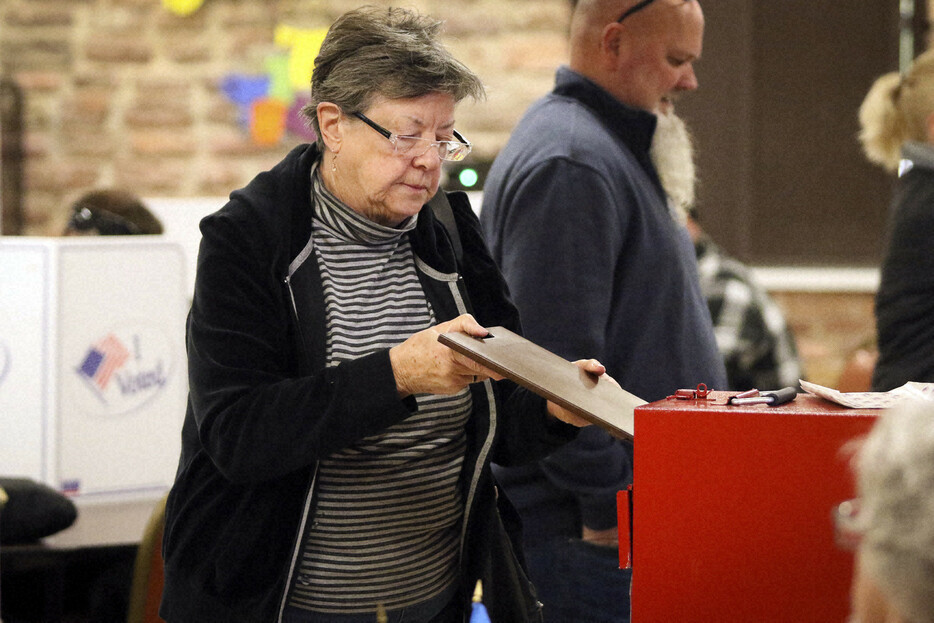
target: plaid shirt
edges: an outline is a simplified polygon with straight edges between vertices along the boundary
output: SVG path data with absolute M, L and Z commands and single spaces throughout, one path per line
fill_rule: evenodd
M 760 389 L 765 390 L 798 385 L 802 372 L 793 335 L 786 324 L 782 311 L 762 287 L 755 282 L 749 268 L 727 255 L 710 239 L 702 236 L 695 244 L 701 289 L 708 303 L 714 327 L 716 342 L 724 358 L 730 390 Z

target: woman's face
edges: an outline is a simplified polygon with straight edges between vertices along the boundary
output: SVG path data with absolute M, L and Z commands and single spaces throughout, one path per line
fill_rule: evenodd
M 373 221 L 384 225 L 395 226 L 408 217 L 418 213 L 438 189 L 441 171 L 441 160 L 436 148 L 414 150 L 408 154 L 394 153 L 394 145 L 390 140 L 349 112 L 342 112 L 336 124 L 339 140 L 326 143 L 336 158 L 333 168 L 326 159 L 321 169 L 328 189 L 353 209 Z M 363 113 L 368 119 L 396 135 L 421 137 L 430 141 L 453 140 L 455 101 L 449 94 L 435 93 L 411 99 L 379 99 Z

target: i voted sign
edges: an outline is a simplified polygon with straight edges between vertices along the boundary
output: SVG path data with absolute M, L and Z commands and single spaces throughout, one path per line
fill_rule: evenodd
M 143 324 L 118 327 L 105 332 L 89 343 L 74 366 L 74 378 L 84 389 L 76 392 L 82 411 L 90 415 L 113 416 L 133 413 L 156 399 L 169 383 L 176 369 L 176 356 L 167 335 L 157 327 Z

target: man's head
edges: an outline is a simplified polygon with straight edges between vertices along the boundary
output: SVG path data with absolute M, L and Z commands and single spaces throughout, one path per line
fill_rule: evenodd
M 70 218 L 62 235 L 66 236 L 89 235 L 117 235 L 162 234 L 164 230 L 161 222 L 136 195 L 128 191 L 113 188 L 88 191 L 72 204 Z
M 596 82 L 624 104 L 654 113 L 665 112 L 679 93 L 696 89 L 698 85 L 692 64 L 701 57 L 704 22 L 701 6 L 695 0 L 579 0 L 572 15 L 570 68 Z

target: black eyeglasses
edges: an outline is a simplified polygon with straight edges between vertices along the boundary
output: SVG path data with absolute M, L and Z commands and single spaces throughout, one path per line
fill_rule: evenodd
M 93 209 L 83 206 L 75 206 L 66 228 L 81 232 L 95 230 L 101 235 L 134 235 L 141 234 L 141 230 L 136 224 L 108 211 L 99 209 Z
M 617 23 L 621 23 L 624 19 L 650 5 L 655 0 L 642 0 L 642 1 L 631 7 L 627 10 L 617 19 Z
M 616 21 L 617 23 L 621 23 L 624 19 L 637 12 L 643 9 L 654 2 L 654 0 L 642 0 L 625 11 Z M 692 0 L 684 0 L 685 3 Z
M 361 113 L 356 112 L 352 114 L 390 141 L 393 145 L 395 154 L 419 157 L 428 152 L 434 146 L 441 160 L 448 161 L 462 161 L 471 151 L 472 145 L 454 129 L 453 134 L 457 141 L 434 141 L 420 137 L 400 135 L 393 133 L 369 119 Z

